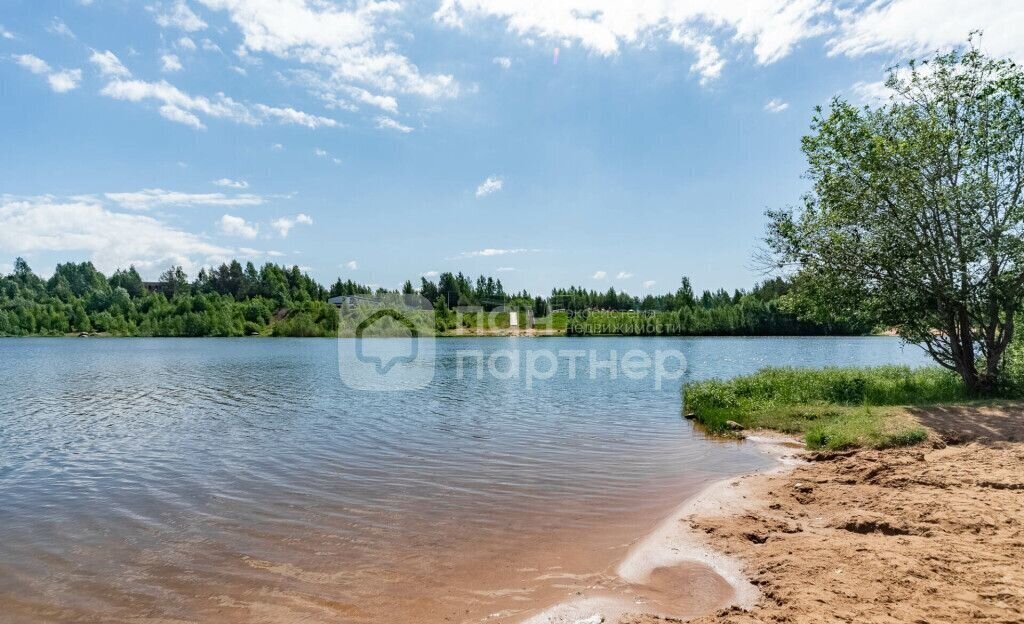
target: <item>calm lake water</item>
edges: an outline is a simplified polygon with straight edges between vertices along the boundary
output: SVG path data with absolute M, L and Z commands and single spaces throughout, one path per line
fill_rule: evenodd
M 522 380 L 458 375 L 458 350 L 595 349 L 603 360 L 613 351 L 679 349 L 688 357 L 687 379 L 735 376 L 769 365 L 925 364 L 923 352 L 891 338 L 579 338 L 438 340 L 435 381 L 422 390 L 398 393 L 354 391 L 339 381 L 337 342 L 314 339 L 0 339 L 0 619 L 6 622 L 198 621 L 474 622 L 513 621 L 595 582 L 618 562 L 626 548 L 687 497 L 714 480 L 759 468 L 767 461 L 744 444 L 708 441 L 681 417 L 680 380 L 656 390 L 651 379 L 586 375 L 586 361 L 573 380 L 565 368 L 527 388 Z

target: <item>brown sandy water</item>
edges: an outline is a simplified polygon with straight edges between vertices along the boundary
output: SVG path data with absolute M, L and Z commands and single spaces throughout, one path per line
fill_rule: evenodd
M 708 442 L 680 418 L 679 381 L 656 391 L 650 381 L 560 372 L 528 389 L 515 379 L 457 377 L 457 349 L 598 348 L 604 360 L 614 350 L 682 348 L 694 377 L 738 374 L 769 363 L 848 364 L 917 360 L 890 339 L 779 340 L 501 339 L 439 340 L 434 383 L 419 391 L 400 393 L 356 392 L 338 381 L 336 344 L 329 340 L 2 340 L 0 350 L 7 382 L 0 389 L 0 616 L 4 622 L 238 622 L 514 622 L 580 592 L 631 597 L 637 602 L 678 614 L 704 613 L 730 592 L 717 576 L 697 566 L 657 570 L 649 587 L 631 587 L 617 580 L 613 570 L 629 548 L 688 496 L 715 480 L 761 467 L 768 461 L 746 446 Z

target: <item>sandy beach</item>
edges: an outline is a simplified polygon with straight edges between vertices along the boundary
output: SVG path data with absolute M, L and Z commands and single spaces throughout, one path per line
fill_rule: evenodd
M 1018 406 L 935 408 L 913 413 L 931 431 L 928 443 L 911 448 L 827 453 L 788 452 L 775 438 L 750 437 L 781 459 L 775 470 L 719 482 L 689 501 L 632 549 L 616 572 L 639 586 L 678 565 L 706 564 L 729 585 L 727 608 L 693 619 L 682 604 L 678 613 L 637 603 L 631 611 L 621 602 L 583 597 L 550 610 L 529 622 L 649 624 L 670 621 L 695 621 L 703 624 L 818 621 L 841 622 L 1020 622 L 1024 617 L 1024 450 L 1024 414 Z

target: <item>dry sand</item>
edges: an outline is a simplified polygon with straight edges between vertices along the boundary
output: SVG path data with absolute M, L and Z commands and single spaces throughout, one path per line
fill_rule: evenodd
M 806 463 L 787 471 L 743 477 L 730 482 L 736 496 L 723 513 L 697 513 L 678 520 L 691 535 L 703 535 L 706 544 L 736 562 L 760 594 L 753 605 L 734 600 L 735 606 L 691 621 L 702 623 L 807 622 L 891 623 L 896 622 L 1024 622 L 1024 406 L 1007 405 L 998 407 L 914 410 L 914 415 L 934 432 L 928 444 L 912 448 L 835 454 L 805 454 Z M 643 624 L 678 620 L 646 614 L 605 617 L 604 623 Z

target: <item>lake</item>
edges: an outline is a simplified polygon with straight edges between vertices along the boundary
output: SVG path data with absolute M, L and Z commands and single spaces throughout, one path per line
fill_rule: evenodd
M 713 481 L 766 466 L 767 460 L 744 443 L 709 441 L 681 417 L 680 384 L 689 379 L 735 376 L 769 365 L 926 364 L 924 352 L 891 338 L 473 338 L 436 340 L 433 382 L 407 393 L 354 391 L 339 378 L 337 341 L 320 339 L 2 339 L 0 345 L 4 381 L 0 388 L 0 608 L 4 621 L 224 621 L 451 622 L 514 621 L 586 588 L 602 584 L 628 547 L 687 497 Z M 563 366 L 530 384 L 505 374 L 469 374 L 460 352 L 500 353 L 539 350 L 595 352 L 599 364 L 630 351 L 680 350 L 687 359 L 686 375 L 656 387 L 652 379 L 618 374 L 581 357 L 574 372 Z M 694 602 L 686 609 L 714 608 Z

